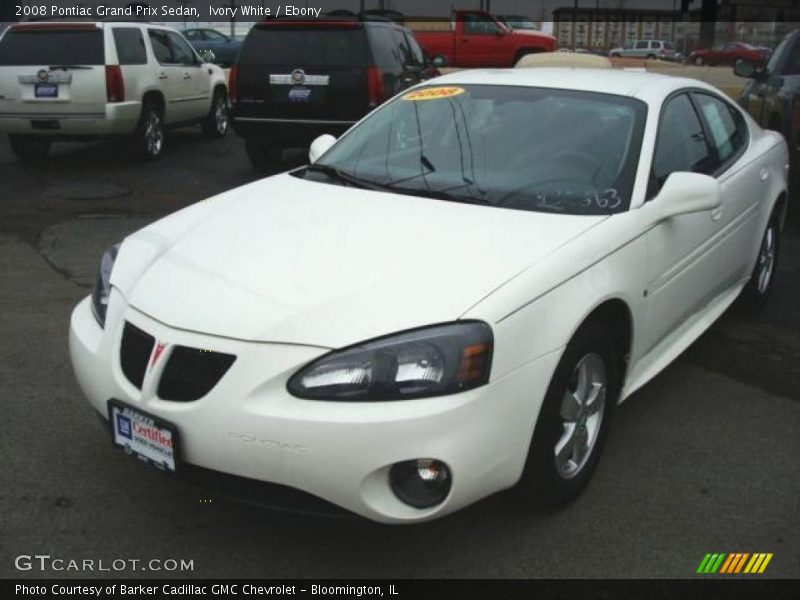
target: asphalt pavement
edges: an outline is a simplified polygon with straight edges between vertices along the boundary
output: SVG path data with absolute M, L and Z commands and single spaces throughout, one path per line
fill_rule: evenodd
M 163 160 L 153 164 L 134 163 L 122 145 L 111 142 L 58 146 L 46 168 L 25 168 L 14 159 L 4 139 L 0 141 L 0 363 L 0 577 L 95 576 L 429 577 L 692 577 L 706 552 L 769 552 L 775 555 L 763 577 L 800 577 L 800 230 L 796 213 L 785 234 L 775 293 L 766 312 L 753 319 L 731 310 L 671 366 L 620 408 L 597 474 L 583 496 L 567 509 L 546 513 L 533 511 L 508 491 L 441 520 L 416 526 L 382 526 L 358 518 L 336 519 L 276 512 L 237 504 L 182 485 L 112 449 L 108 437 L 79 391 L 68 360 L 67 331 L 70 310 L 89 290 L 100 253 L 129 232 L 189 204 L 260 177 L 249 168 L 241 141 L 233 137 L 206 143 L 198 131 L 175 132 Z M 19 571 L 13 563 L 16 556 L 36 554 L 68 559 L 192 559 L 191 573 L 141 572 Z M 303 163 L 303 152 L 293 152 L 277 170 Z

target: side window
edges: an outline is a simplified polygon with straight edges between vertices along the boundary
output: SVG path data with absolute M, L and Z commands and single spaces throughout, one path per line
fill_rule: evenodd
M 688 96 L 684 93 L 669 100 L 662 110 L 652 167 L 652 187 L 650 196 L 655 195 L 672 172 L 693 172 L 711 174 L 718 165 L 712 155 L 698 116 Z
M 790 50 L 787 55 L 786 60 L 781 70 L 780 75 L 796 75 L 800 74 L 800 36 L 797 36 L 793 42 Z
M 465 15 L 464 26 L 464 33 L 470 35 L 491 35 L 499 33 L 500 29 L 495 22 L 479 14 L 472 13 L 468 13 Z
M 397 64 L 403 66 L 410 64 L 413 62 L 410 49 L 405 36 L 401 30 L 395 29 L 391 29 L 393 52 Z
M 392 34 L 388 27 L 378 26 L 368 28 L 369 35 L 372 45 L 372 51 L 376 66 L 382 69 L 396 70 L 397 66 L 397 62 L 394 56 L 394 43 Z
M 733 158 L 746 146 L 748 139 L 748 133 L 746 123 L 740 113 L 723 101 L 713 96 L 706 94 L 695 94 L 694 96 L 707 125 L 712 142 L 716 150 L 719 161 L 723 164 Z
M 214 30 L 206 30 L 205 35 L 206 39 L 213 42 L 225 42 L 229 41 L 226 36 Z
M 405 34 L 406 40 L 407 45 L 410 50 L 412 60 L 412 64 L 420 65 L 421 66 L 426 64 L 426 59 L 424 54 L 421 48 L 412 35 L 406 32 Z
M 161 64 L 169 64 L 174 62 L 171 49 L 166 35 L 163 31 L 155 30 L 148 30 L 148 34 L 152 45 L 154 54 L 157 60 Z
M 640 41 L 636 43 L 635 48 L 638 49 L 647 49 L 649 45 L 647 41 Z
M 115 44 L 120 65 L 143 65 L 147 64 L 147 55 L 142 34 L 139 29 L 130 27 L 124 28 L 114 27 L 113 33 Z
M 177 33 L 169 31 L 167 33 L 173 53 L 175 63 L 186 65 L 194 64 L 196 61 L 195 55 L 188 43 Z
M 661 43 L 657 41 L 652 41 L 650 44 L 650 48 L 653 49 L 660 49 L 661 47 Z
M 191 30 L 184 32 L 186 38 L 191 41 L 203 41 L 203 33 L 199 30 Z

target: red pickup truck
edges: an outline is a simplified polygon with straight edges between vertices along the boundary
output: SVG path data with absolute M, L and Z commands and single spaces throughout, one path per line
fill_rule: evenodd
M 555 38 L 549 35 L 534 31 L 513 30 L 489 13 L 482 11 L 455 10 L 451 21 L 443 23 L 442 30 L 426 30 L 410 25 L 419 43 L 431 58 L 443 57 L 448 67 L 507 67 L 514 66 L 520 58 L 528 54 L 553 51 L 556 43 Z

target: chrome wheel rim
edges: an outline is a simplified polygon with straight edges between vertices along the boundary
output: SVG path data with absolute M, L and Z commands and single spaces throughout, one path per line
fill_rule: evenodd
M 228 115 L 228 106 L 227 101 L 224 97 L 220 97 L 217 102 L 215 109 L 215 122 L 217 133 L 223 135 L 227 132 L 229 120 Z
M 605 410 L 607 386 L 607 375 L 604 361 L 597 353 L 588 353 L 575 366 L 564 394 L 559 414 L 564 429 L 554 448 L 555 465 L 560 476 L 565 479 L 572 479 L 581 472 L 591 455 L 599 435 Z
M 759 293 L 763 294 L 768 290 L 772 277 L 774 269 L 776 254 L 776 234 L 773 226 L 769 226 L 766 231 L 759 254 L 757 281 Z
M 154 112 L 148 114 L 145 130 L 145 141 L 148 154 L 152 156 L 157 156 L 161 152 L 163 145 L 163 132 L 159 115 Z

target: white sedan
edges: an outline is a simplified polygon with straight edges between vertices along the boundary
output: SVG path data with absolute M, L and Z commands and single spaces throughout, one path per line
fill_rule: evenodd
M 761 129 L 747 114 L 712 87 L 695 80 L 609 70 L 521 69 L 460 72 L 436 79 L 397 97 L 365 118 L 337 141 L 325 135 L 312 144 L 310 166 L 261 180 L 188 207 L 133 234 L 103 256 L 94 292 L 73 309 L 69 350 L 79 383 L 94 408 L 109 421 L 114 444 L 167 472 L 203 469 L 303 490 L 372 520 L 410 524 L 439 517 L 513 485 L 534 504 L 564 504 L 579 495 L 595 469 L 617 405 L 659 373 L 738 299 L 748 310 L 762 307 L 770 295 L 787 203 L 787 145 L 779 134 Z

